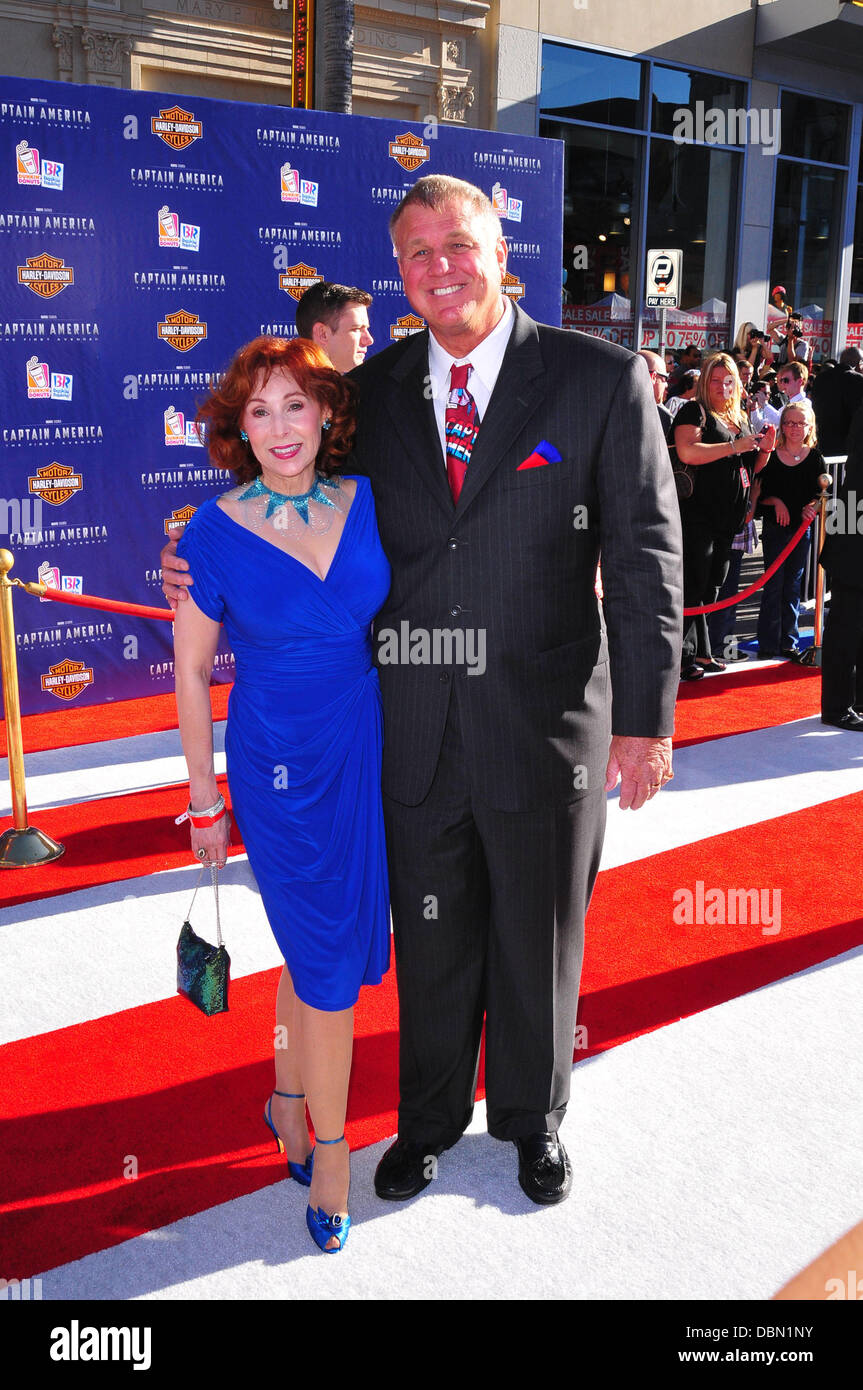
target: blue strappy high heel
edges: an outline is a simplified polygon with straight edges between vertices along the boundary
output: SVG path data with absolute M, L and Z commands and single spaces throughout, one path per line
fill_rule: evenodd
M 306 1214 L 306 1223 L 313 1240 L 324 1253 L 338 1253 L 345 1246 L 351 1222 L 348 1215 L 342 1216 L 337 1213 L 331 1216 L 326 1214 L 322 1208 L 315 1210 L 308 1204 Z M 316 1144 L 333 1145 L 344 1141 L 344 1134 L 335 1140 L 323 1140 L 316 1136 Z M 334 1236 L 339 1243 L 328 1249 L 328 1243 Z
M 313 1168 L 314 1150 L 311 1151 L 303 1164 L 293 1163 L 289 1159 L 287 1165 L 290 1176 L 304 1186 L 309 1187 L 311 1184 Z M 271 1110 L 272 1095 L 265 1106 L 264 1119 L 276 1140 L 279 1153 L 285 1152 L 285 1146 L 272 1121 Z M 286 1093 L 275 1091 L 271 1094 L 285 1098 L 300 1098 L 305 1099 L 305 1093 Z

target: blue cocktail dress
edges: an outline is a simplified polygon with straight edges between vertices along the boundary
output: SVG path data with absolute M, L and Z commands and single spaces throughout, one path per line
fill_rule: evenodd
M 241 526 L 211 499 L 196 510 L 178 546 L 194 580 L 190 593 L 201 612 L 225 625 L 236 663 L 235 684 L 229 699 L 226 739 L 227 772 L 232 806 L 272 929 L 288 967 L 297 997 L 313 1007 L 334 1012 L 354 1005 L 361 985 L 379 983 L 389 964 L 388 886 L 380 787 L 382 724 L 379 682 L 371 657 L 371 621 L 389 591 L 390 569 L 380 543 L 369 480 L 360 476 L 335 555 L 325 580 L 260 535 Z

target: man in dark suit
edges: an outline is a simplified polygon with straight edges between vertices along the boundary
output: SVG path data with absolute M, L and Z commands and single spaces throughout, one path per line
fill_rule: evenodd
M 857 347 L 846 347 L 841 354 L 838 366 L 819 372 L 812 383 L 810 395 L 816 418 L 819 448 L 826 457 L 845 454 L 848 447 L 848 434 L 855 415 L 863 402 L 863 354 Z
M 408 300 L 429 328 L 370 358 L 352 374 L 360 391 L 357 449 L 350 468 L 371 478 L 381 537 L 392 568 L 392 588 L 374 628 L 385 721 L 383 783 L 400 1008 L 400 1135 L 379 1163 L 374 1186 L 384 1200 L 407 1200 L 429 1185 L 437 1156 L 457 1142 L 471 1118 L 484 1016 L 488 1130 L 518 1147 L 518 1181 L 532 1201 L 550 1205 L 568 1196 L 573 1172 L 557 1133 L 569 1096 L 585 914 L 602 852 L 607 792 L 621 779 L 620 806 L 637 810 L 672 776 L 670 747 L 680 662 L 682 587 L 679 512 L 672 473 L 646 368 L 636 356 L 612 344 L 537 324 L 501 294 L 507 253 L 498 217 L 481 189 L 433 175 L 417 181 L 396 210 L 390 225 Z M 605 622 L 594 590 L 601 549 Z
M 353 374 L 361 393 L 355 467 L 371 477 L 382 540 L 393 569 L 392 591 L 375 624 L 385 723 L 383 780 L 400 1005 L 400 1137 L 382 1159 L 374 1181 L 379 1197 L 399 1201 L 420 1192 L 435 1171 L 431 1158 L 456 1142 L 471 1118 L 483 1015 L 485 1019 L 488 1132 L 518 1144 L 521 1187 L 535 1202 L 554 1203 L 568 1194 L 572 1171 L 557 1134 L 569 1094 L 585 913 L 598 866 L 605 823 L 606 789 L 622 776 L 621 806 L 637 808 L 667 781 L 680 652 L 681 598 L 679 513 L 669 461 L 646 371 L 635 356 L 608 343 L 539 325 L 501 295 L 506 248 L 497 216 L 480 189 L 433 175 L 416 183 L 393 215 L 391 230 L 408 301 L 430 328 L 372 357 Z M 449 374 L 461 365 L 480 421 L 459 492 L 448 476 L 445 448 L 462 440 L 447 408 L 460 393 Z M 601 547 L 613 695 L 611 753 L 606 633 L 593 588 Z
M 863 410 L 862 406 L 855 415 L 848 437 L 848 457 L 835 508 L 827 514 L 826 536 L 820 559 L 826 571 L 831 594 L 830 605 L 823 636 L 821 718 L 823 723 L 850 731 L 863 732 Z

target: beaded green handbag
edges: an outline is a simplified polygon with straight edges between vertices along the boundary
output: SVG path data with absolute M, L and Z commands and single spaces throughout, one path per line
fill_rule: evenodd
M 177 990 L 207 1015 L 228 1011 L 228 992 L 230 969 L 230 959 L 221 935 L 218 890 L 218 868 L 214 865 L 210 866 L 216 906 L 217 946 L 213 946 L 194 932 L 189 921 L 203 872 L 203 864 L 177 944 Z

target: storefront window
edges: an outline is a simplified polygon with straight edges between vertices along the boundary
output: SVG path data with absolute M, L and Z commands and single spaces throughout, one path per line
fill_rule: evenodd
M 745 123 L 738 118 L 737 111 L 744 113 L 746 100 L 744 84 L 719 74 L 689 71 L 656 65 L 653 70 L 651 98 L 651 129 L 658 134 L 673 135 L 682 129 L 681 113 L 691 113 L 693 132 L 706 129 L 708 122 L 714 123 L 712 128 L 720 138 L 716 143 L 736 145 L 742 141 L 741 128 Z M 715 114 L 726 119 L 717 120 Z M 728 119 L 733 111 L 735 117 Z
M 780 159 L 777 169 L 771 265 L 771 287 L 778 284 L 784 286 L 786 301 L 804 317 L 804 335 L 818 356 L 829 354 L 833 328 L 835 275 L 845 175 L 837 170 Z M 777 312 L 770 310 L 768 318 L 777 318 Z
M 849 109 L 847 105 L 804 94 L 785 91 L 781 98 L 781 153 L 786 156 L 824 163 L 843 164 L 847 162 L 847 147 L 849 123 Z
M 682 296 L 679 310 L 667 313 L 667 345 L 676 349 L 691 341 L 706 349 L 724 347 L 730 339 L 728 287 L 731 283 L 739 156 L 729 151 L 697 145 L 679 145 L 665 141 L 652 143 L 648 197 L 647 240 L 648 247 L 680 247 L 683 252 Z M 645 311 L 647 346 L 658 343 L 657 311 Z
M 727 345 L 732 332 L 729 320 L 741 159 L 741 146 L 746 85 L 723 75 L 639 61 L 548 42 L 544 43 L 539 134 L 565 141 L 563 326 L 578 328 L 632 347 L 659 345 L 659 322 L 655 311 L 643 312 L 643 264 L 647 248 L 680 248 L 684 254 L 681 308 L 666 315 L 666 342 L 674 348 L 692 342 L 705 349 Z M 639 233 L 646 199 L 646 231 Z
M 593 332 L 632 348 L 634 344 L 634 324 L 630 293 L 630 275 L 634 230 L 635 184 L 643 141 L 630 135 L 544 121 L 542 134 L 565 141 L 564 250 L 564 300 L 562 318 L 564 326 Z
M 547 42 L 543 46 L 541 100 L 542 116 L 561 117 L 612 126 L 639 127 L 643 124 L 641 95 L 643 64 L 638 61 Z

